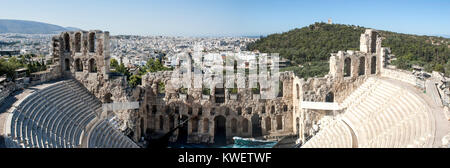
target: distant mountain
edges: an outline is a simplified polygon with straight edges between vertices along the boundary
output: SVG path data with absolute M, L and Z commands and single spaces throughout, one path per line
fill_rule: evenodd
M 430 36 L 435 36 L 447 38 L 450 38 L 450 35 L 440 34 L 433 34 Z
M 0 19 L 0 33 L 11 33 L 32 34 L 56 34 L 65 31 L 70 31 L 79 30 L 81 29 L 70 27 L 64 27 L 40 22 L 30 21 L 18 20 L 14 20 Z

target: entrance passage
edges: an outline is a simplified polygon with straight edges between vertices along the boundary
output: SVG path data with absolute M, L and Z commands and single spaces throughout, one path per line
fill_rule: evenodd
M 252 137 L 260 137 L 262 136 L 261 119 L 259 115 L 258 114 L 254 114 L 256 115 L 253 115 L 251 119 L 252 125 Z
M 218 116 L 214 118 L 215 125 L 214 134 L 214 138 L 215 144 L 217 144 L 221 145 L 226 144 L 226 118 L 223 116 Z
M 177 143 L 183 144 L 187 143 L 188 135 L 188 124 L 187 122 L 185 123 L 179 128 L 178 133 Z M 178 125 L 187 120 L 189 118 L 185 115 L 184 114 L 180 120 L 178 120 Z

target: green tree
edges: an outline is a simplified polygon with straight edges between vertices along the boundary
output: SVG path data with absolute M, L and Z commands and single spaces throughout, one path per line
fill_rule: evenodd
M 141 84 L 142 78 L 141 76 L 137 75 L 132 75 L 129 80 L 129 84 L 131 87 L 135 87 Z
M 110 60 L 110 67 L 115 68 L 113 69 L 117 69 L 119 66 L 119 64 L 117 60 L 113 58 L 111 59 Z

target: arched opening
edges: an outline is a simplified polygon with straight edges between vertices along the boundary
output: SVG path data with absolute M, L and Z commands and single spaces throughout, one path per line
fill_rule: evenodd
M 371 45 L 371 51 L 372 53 L 376 53 L 377 46 L 376 48 L 377 44 L 377 34 L 374 30 L 372 33 L 371 42 L 372 40 Z
M 272 118 L 268 117 L 265 119 L 265 123 L 266 131 L 269 132 L 272 130 L 271 125 L 271 119 Z
M 376 56 L 373 56 L 371 59 L 371 74 L 376 74 L 376 63 L 377 59 Z
M 81 59 L 76 59 L 75 64 L 77 73 L 78 72 L 82 72 L 83 71 L 83 67 Z
M 260 137 L 262 136 L 261 119 L 259 115 L 258 114 L 254 114 L 251 118 L 252 126 L 252 137 Z
M 75 34 L 75 52 L 81 52 L 81 32 L 80 34 L 79 32 Z
M 225 90 L 223 86 L 224 85 L 218 85 L 217 87 L 216 85 L 215 92 L 215 99 L 216 103 L 225 103 Z
M 237 109 L 237 115 L 242 115 L 242 109 L 243 108 L 239 107 Z
M 282 116 L 283 115 L 279 115 L 276 117 L 277 125 L 277 130 L 282 130 L 283 129 Z
M 140 126 L 141 136 L 142 137 L 146 136 L 145 135 L 145 129 L 144 118 L 141 118 Z
M 171 129 L 175 128 L 175 116 L 171 115 L 169 118 L 169 130 L 173 130 Z
M 215 143 L 218 144 L 226 144 L 226 118 L 223 116 L 218 116 L 214 118 L 215 123 L 214 138 Z
M 234 134 L 238 133 L 237 132 L 237 121 L 234 117 L 231 121 L 231 130 L 232 128 L 231 132 Z
M 276 109 L 275 110 L 275 106 L 272 106 L 271 109 L 271 114 L 274 114 Z
M 297 98 L 299 101 L 300 97 L 300 93 L 299 86 L 300 85 L 296 84 L 296 88 Z
M 92 73 L 96 73 L 97 71 L 97 67 L 96 62 L 94 58 L 93 58 L 89 60 L 89 72 Z
M 177 143 L 183 144 L 187 143 L 188 135 L 188 129 L 189 131 L 188 124 L 186 123 L 182 125 L 178 130 L 178 134 Z M 188 116 L 184 115 L 182 115 L 181 120 L 178 120 L 178 125 L 185 121 L 189 119 Z
M 95 53 L 95 33 L 89 33 L 89 52 L 93 53 L 94 51 Z
M 351 58 L 346 58 L 344 61 L 344 77 L 350 77 L 351 75 Z
M 242 121 L 242 132 L 244 133 L 248 133 L 248 121 L 245 117 Z
M 70 60 L 66 58 L 65 61 L 65 69 L 66 71 L 70 71 Z
M 113 103 L 112 96 L 112 94 L 111 93 L 107 93 L 106 95 L 105 93 L 104 99 L 104 103 L 110 104 L 108 103 Z
M 203 111 L 204 110 L 200 107 L 198 110 L 197 115 L 200 116 L 202 115 Z
M 283 96 L 284 88 L 283 90 L 284 86 L 284 83 L 281 81 L 279 81 L 278 92 L 278 97 L 283 97 Z
M 156 114 L 157 112 L 157 107 L 158 106 L 154 105 L 152 107 L 152 114 Z
M 194 117 L 191 121 L 192 131 L 193 133 L 197 133 L 198 132 L 198 128 L 199 122 L 197 117 Z
M 203 133 L 209 133 L 209 119 L 207 118 L 206 117 L 203 121 Z
M 330 103 L 334 102 L 334 93 L 332 92 L 330 92 L 326 95 L 325 102 L 332 102 Z
M 192 107 L 188 107 L 188 115 L 192 115 L 193 113 L 193 108 Z
M 161 114 L 159 117 L 159 128 L 161 131 L 164 130 L 164 118 Z
M 70 52 L 70 37 L 68 33 L 66 33 L 65 32 L 64 37 L 65 51 L 68 52 Z
M 247 108 L 246 109 L 247 114 L 252 114 L 252 107 L 249 107 Z
M 362 57 L 358 60 L 360 60 L 359 63 L 359 71 L 358 75 L 360 76 L 365 75 L 365 57 Z

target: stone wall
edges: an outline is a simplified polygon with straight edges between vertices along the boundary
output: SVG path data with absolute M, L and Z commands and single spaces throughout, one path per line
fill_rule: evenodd
M 292 82 L 294 76 L 292 72 L 288 72 L 280 74 L 280 79 L 283 83 L 283 95 L 274 99 L 259 99 L 257 95 L 252 94 L 251 89 L 238 89 L 237 94 L 231 94 L 230 90 L 224 88 L 224 94 L 216 94 L 216 88 L 212 88 L 209 95 L 203 95 L 201 88 L 194 88 L 188 89 L 187 94 L 180 94 L 180 90 L 172 87 L 172 72 L 159 72 L 155 73 L 150 73 L 143 77 L 143 87 L 145 88 L 144 109 L 141 117 L 144 124 L 142 130 L 149 130 L 152 134 L 159 133 L 165 133 L 169 131 L 173 123 L 178 123 L 180 116 L 184 116 L 190 119 L 188 123 L 188 142 L 193 143 L 214 143 L 215 131 L 218 118 L 225 117 L 226 133 L 226 138 L 230 143 L 232 136 L 253 137 L 258 133 L 254 132 L 253 127 L 259 125 L 261 131 L 261 135 L 270 135 L 289 134 L 293 132 L 292 123 L 292 113 L 293 109 L 292 100 Z M 165 89 L 164 94 L 158 93 L 158 86 L 160 82 L 165 83 Z M 219 103 L 215 101 L 223 96 L 225 102 Z M 172 141 L 176 141 L 178 132 L 172 137 Z M 172 116 L 175 116 L 172 123 L 170 120 Z M 255 131 L 259 130 L 255 127 Z M 245 128 L 247 124 L 247 131 Z
M 399 80 L 403 82 L 408 83 L 415 86 L 417 83 L 417 79 L 413 73 L 411 72 L 398 69 L 392 69 L 384 68 L 382 73 L 381 74 L 382 77 L 392 78 L 393 79 Z
M 17 85 L 13 82 L 7 82 L 6 80 L 4 81 L 0 84 L 0 106 L 6 98 L 13 92 L 17 89 L 16 86 Z

